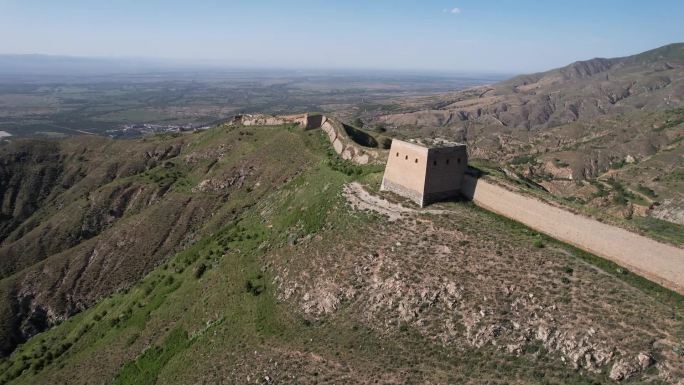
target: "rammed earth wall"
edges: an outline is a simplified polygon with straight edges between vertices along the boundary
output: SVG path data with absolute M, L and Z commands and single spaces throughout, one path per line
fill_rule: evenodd
M 421 206 L 434 202 L 458 196 L 467 163 L 467 156 L 466 147 L 462 145 L 443 147 L 428 147 L 418 144 L 394 139 L 392 143 L 382 183 L 381 189 L 395 192 L 412 200 Z
M 640 275 L 684 295 L 684 249 L 661 243 L 617 227 L 611 226 L 548 204 L 536 199 L 516 193 L 495 183 L 466 174 L 460 186 L 461 194 L 483 208 L 524 224 L 540 232 L 616 263 Z M 322 115 L 320 126 L 327 134 L 336 152 L 350 161 L 362 164 L 382 161 L 387 152 L 379 150 L 363 148 L 348 138 L 341 124 Z M 295 115 L 284 117 L 271 117 L 261 115 L 249 117 L 246 121 L 242 117 L 244 125 L 275 125 L 291 123 L 299 123 L 305 128 L 315 128 L 305 119 L 306 115 Z M 408 172 L 408 183 L 395 183 L 390 180 L 384 180 L 383 184 L 390 190 L 394 190 L 417 201 L 423 199 L 418 192 L 419 183 L 411 183 L 415 173 Z M 407 162 L 406 153 L 403 160 Z
M 359 164 L 366 164 L 384 162 L 387 152 L 376 148 L 365 147 L 357 143 L 351 138 L 347 134 L 342 124 L 338 121 L 324 115 L 313 115 L 305 114 L 274 116 L 258 114 L 252 115 L 242 115 L 236 118 L 236 122 L 247 126 L 260 125 L 264 126 L 290 124 L 298 124 L 304 129 L 315 129 L 320 128 L 327 134 L 334 149 L 343 159 L 352 161 Z
M 484 180 L 467 175 L 464 179 L 463 194 L 481 207 L 524 224 L 535 230 L 616 263 L 642 276 L 684 295 L 684 249 L 661 243 L 651 239 L 559 208 L 530 197 L 515 193 L 506 188 Z

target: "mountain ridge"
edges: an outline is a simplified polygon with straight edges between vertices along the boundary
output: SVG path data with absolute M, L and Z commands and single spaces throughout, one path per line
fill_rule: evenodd
M 639 190 L 646 191 L 649 197 L 632 200 L 640 217 L 665 219 L 684 225 L 684 206 L 678 193 L 684 186 L 679 176 L 682 159 L 682 127 L 684 112 L 684 44 L 677 43 L 627 57 L 610 59 L 598 58 L 535 74 L 519 76 L 499 83 L 435 97 L 391 102 L 386 113 L 380 108 L 362 116 L 369 126 L 380 125 L 396 135 L 407 137 L 426 136 L 452 137 L 468 143 L 471 157 L 492 161 L 538 183 L 563 198 L 578 199 L 597 207 L 605 208 L 617 215 L 631 215 L 623 204 L 613 205 L 602 197 L 592 198 L 592 194 L 603 194 L 602 190 L 583 187 L 584 182 L 603 184 L 609 178 L 615 178 L 637 197 L 643 195 Z M 623 197 L 614 198 L 622 203 Z
M 116 140 L 87 136 L 55 141 L 17 139 L 0 146 L 0 384 L 181 384 L 225 381 L 235 383 L 497 383 L 501 381 L 591 384 L 618 381 L 676 383 L 684 374 L 681 321 L 684 317 L 683 298 L 611 263 L 464 202 L 439 203 L 434 211 L 422 212 L 396 196 L 380 191 L 381 166 L 354 164 L 340 157 L 323 130 L 304 130 L 295 124 L 244 126 L 235 121 L 203 131 L 158 135 L 135 140 Z M 630 67 L 600 60 L 559 71 L 402 105 L 408 112 L 363 117 L 371 130 L 379 122 L 386 135 L 411 136 L 459 135 L 470 144 L 473 164 L 494 178 L 512 175 L 518 186 L 586 190 L 591 200 L 574 203 L 619 212 L 638 206 L 637 194 L 656 208 L 676 206 L 679 186 L 683 118 L 655 99 L 666 94 L 677 109 L 682 66 L 657 59 L 651 69 L 638 65 L 641 80 L 635 84 Z M 359 185 L 382 204 L 406 206 L 396 218 L 353 207 L 348 186 Z M 610 164 L 629 155 L 639 160 L 613 169 Z M 362 129 L 349 126 L 348 134 L 366 135 Z M 645 189 L 657 186 L 657 198 Z M 624 184 L 629 171 L 638 176 Z

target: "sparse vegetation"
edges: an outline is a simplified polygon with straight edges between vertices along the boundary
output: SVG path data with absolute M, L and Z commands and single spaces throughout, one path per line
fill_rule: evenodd
M 0 332 L 5 333 L 16 325 L 41 332 L 11 348 L 12 354 L 0 360 L 0 384 L 106 383 L 125 384 L 180 384 L 224 381 L 228 383 L 295 383 L 302 379 L 324 383 L 518 383 L 583 384 L 607 383 L 611 367 L 619 360 L 634 361 L 642 350 L 654 356 L 659 364 L 643 369 L 629 383 L 652 383 L 684 376 L 683 341 L 684 297 L 619 266 L 465 202 L 444 202 L 433 207 L 441 213 L 409 212 L 392 221 L 374 211 L 354 209 L 347 204 L 342 188 L 349 182 L 367 183 L 369 191 L 377 192 L 383 166 L 362 166 L 343 160 L 330 148 L 323 133 L 286 127 L 221 127 L 206 132 L 152 137 L 122 145 L 94 138 L 47 144 L 39 151 L 24 146 L 21 151 L 60 155 L 22 170 L 18 191 L 36 191 L 25 206 L 11 209 L 28 216 L 1 229 L 5 239 L 28 238 L 14 246 L 22 258 L 3 258 L 1 293 L 12 293 L 0 299 Z M 605 206 L 646 202 L 628 186 L 649 198 L 668 193 L 657 181 L 627 178 L 640 164 L 608 172 L 614 177 L 589 180 L 598 192 L 564 199 L 576 208 L 598 197 Z M 544 146 L 557 167 L 568 167 L 581 147 L 558 140 L 563 130 L 543 144 L 516 143 L 516 121 L 505 121 L 503 142 L 529 154 Z M 635 215 L 631 222 L 660 235 L 684 244 L 682 226 Z M 511 151 L 500 156 L 527 170 L 546 166 L 531 155 L 516 156 Z M 7 319 L 8 308 L 52 311 L 67 319 L 60 324 L 37 311 Z M 478 160 L 471 163 L 495 178 L 504 175 L 497 162 Z M 371 136 L 355 121 L 350 133 L 383 147 L 385 136 Z M 520 188 L 546 194 L 534 181 L 512 175 Z M 547 132 L 526 126 L 524 136 L 543 141 Z M 606 149 L 610 144 L 601 137 L 587 147 Z M 565 180 L 563 186 L 576 191 L 587 186 Z M 25 293 L 42 293 L 18 302 L 8 302 Z M 545 128 L 554 129 L 558 116 L 551 116 Z M 577 106 L 565 112 L 580 120 Z M 676 182 L 677 169 L 662 180 Z M 39 261 L 27 261 L 23 256 L 40 254 Z M 40 283 L 30 278 L 36 271 L 42 272 Z M 41 178 L 56 189 L 42 189 Z M 29 237 L 39 233 L 55 242 Z M 464 124 L 478 124 L 470 116 Z
M 511 160 L 511 164 L 516 165 L 528 164 L 536 162 L 536 158 L 532 155 L 521 155 L 516 157 Z
M 645 186 L 641 184 L 640 183 L 637 187 L 637 191 L 638 191 L 647 196 L 650 198 L 657 198 L 658 196 L 656 192 L 650 188 Z
M 364 123 L 363 121 L 359 116 L 352 121 L 352 125 L 356 127 L 357 128 L 362 128 L 364 127 Z
M 613 202 L 620 205 L 626 205 L 631 198 L 633 200 L 637 198 L 632 192 L 628 190 L 622 182 L 616 179 L 611 177 L 612 178 L 608 178 L 606 182 L 613 188 L 614 195 L 613 198 Z

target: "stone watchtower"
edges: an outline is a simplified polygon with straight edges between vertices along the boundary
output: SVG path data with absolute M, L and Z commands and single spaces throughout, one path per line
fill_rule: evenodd
M 391 191 L 411 199 L 422 207 L 434 202 L 454 197 L 459 195 L 467 163 L 467 156 L 466 145 L 442 140 L 420 141 L 413 141 L 409 142 L 394 139 L 392 143 L 381 187 L 382 190 Z

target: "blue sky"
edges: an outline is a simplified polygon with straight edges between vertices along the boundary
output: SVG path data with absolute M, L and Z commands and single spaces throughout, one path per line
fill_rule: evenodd
M 684 41 L 684 0 L 629 1 L 606 0 L 544 1 L 516 0 L 410 1 L 406 0 L 284 1 L 267 0 L 235 1 L 200 0 L 191 1 L 159 0 L 57 0 L 0 0 L 0 53 L 37 53 L 78 56 L 160 58 L 243 67 L 437 70 L 441 71 L 517 73 L 543 70 L 594 57 L 613 57 L 636 53 L 670 43 Z

